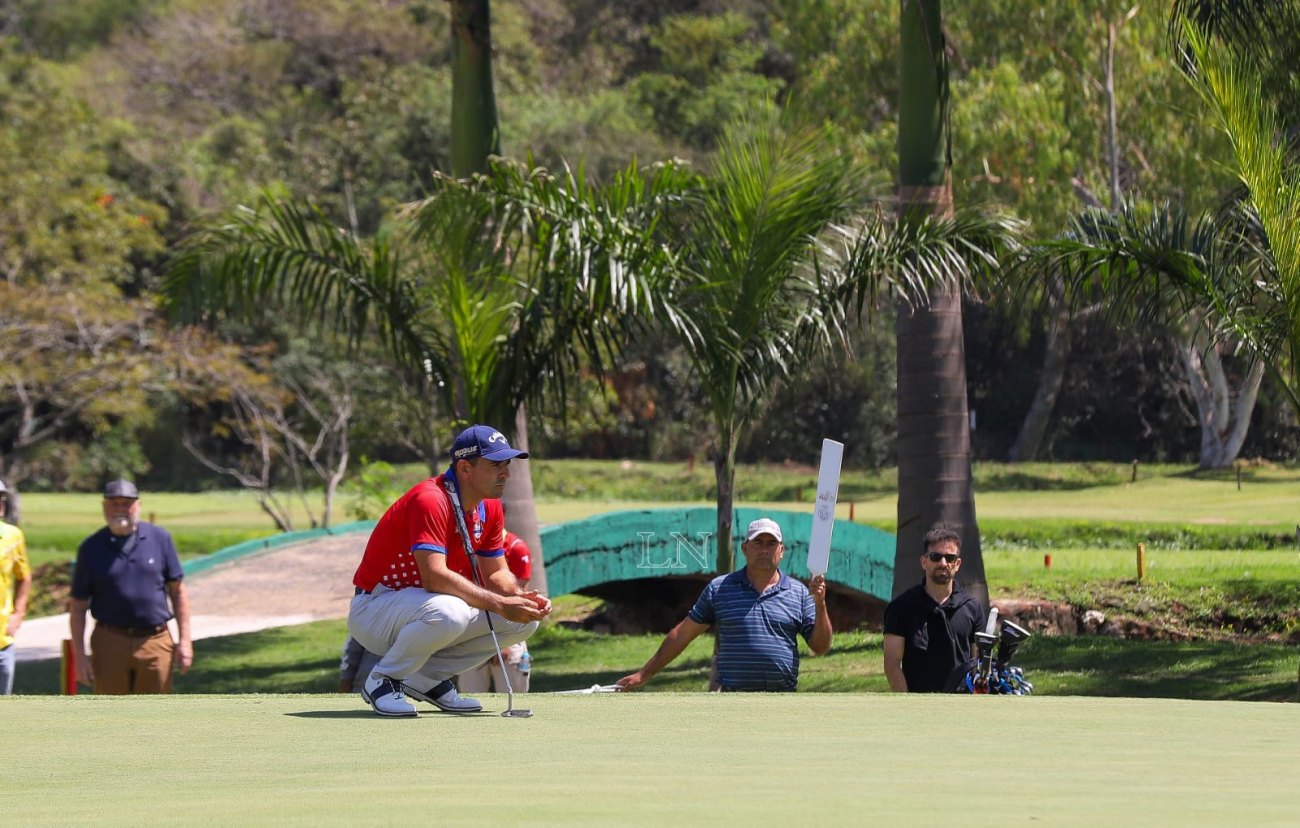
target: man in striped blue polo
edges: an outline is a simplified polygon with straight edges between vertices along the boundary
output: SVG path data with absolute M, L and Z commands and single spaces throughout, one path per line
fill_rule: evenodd
M 833 634 L 825 603 L 825 577 L 816 575 L 807 587 L 778 569 L 785 551 L 780 526 L 771 519 L 761 518 L 750 523 L 741 547 L 747 562 L 744 569 L 715 578 L 706 587 L 684 620 L 670 631 L 654 655 L 638 671 L 616 682 L 625 690 L 637 689 L 674 660 L 694 638 L 713 626 L 718 627 L 717 672 L 721 691 L 795 691 L 798 683 L 799 659 L 797 636 L 802 636 L 816 656 L 829 651 Z

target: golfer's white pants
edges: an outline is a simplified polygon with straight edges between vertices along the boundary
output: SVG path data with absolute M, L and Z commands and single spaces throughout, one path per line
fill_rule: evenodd
M 367 649 L 382 656 L 373 671 L 403 681 L 417 673 L 436 683 L 476 667 L 496 655 L 487 620 L 490 613 L 471 607 L 459 597 L 429 592 L 421 588 L 389 589 L 379 584 L 371 594 L 358 594 L 352 599 L 348 621 L 349 634 Z M 517 623 L 492 614 L 492 621 L 500 646 L 504 648 L 526 639 L 536 631 L 538 622 Z

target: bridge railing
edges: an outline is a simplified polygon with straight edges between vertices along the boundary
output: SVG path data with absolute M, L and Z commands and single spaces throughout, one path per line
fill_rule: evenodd
M 542 531 L 548 586 L 552 596 L 570 593 L 601 584 L 651 577 L 712 573 L 716 560 L 716 508 L 701 506 L 617 511 L 549 527 Z M 888 602 L 892 589 L 895 537 L 877 529 L 846 521 L 835 522 L 827 579 L 838 585 Z M 742 507 L 735 508 L 733 535 L 737 567 L 745 565 L 740 547 L 745 527 L 757 517 L 772 517 L 781 526 L 786 550 L 781 569 L 792 575 L 807 578 L 806 557 L 812 522 L 812 513 Z

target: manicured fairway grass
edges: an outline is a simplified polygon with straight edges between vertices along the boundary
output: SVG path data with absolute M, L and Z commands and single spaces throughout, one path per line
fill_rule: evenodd
M 1287 781 L 1300 762 L 1300 722 L 1289 705 L 1125 699 L 800 694 L 636 694 L 581 697 L 532 694 L 525 699 L 537 715 L 525 720 L 501 718 L 502 696 L 484 697 L 491 712 L 469 718 L 430 713 L 413 720 L 380 720 L 351 697 L 320 695 L 0 699 L 7 740 L 25 747 L 6 784 L 4 821 L 24 825 L 379 825 L 707 825 L 944 825 L 969 823 L 1075 825 L 1292 824 L 1300 807 L 1300 788 Z
M 1017 595 L 1027 586 L 1037 591 L 1053 588 L 1063 590 L 1095 580 L 1129 580 L 1137 592 L 1136 550 L 1096 548 L 1052 548 L 1037 550 L 986 548 L 983 553 L 986 574 L 995 594 Z M 1285 592 L 1300 586 L 1300 553 L 1293 550 L 1185 550 L 1152 549 L 1145 551 L 1146 577 L 1149 583 L 1173 583 L 1185 588 L 1253 582 L 1260 586 Z M 1045 566 L 1044 555 L 1051 555 L 1051 568 Z

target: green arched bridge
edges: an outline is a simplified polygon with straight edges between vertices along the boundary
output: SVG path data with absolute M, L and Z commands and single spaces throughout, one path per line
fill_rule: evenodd
M 556 595 L 578 592 L 609 583 L 664 576 L 698 575 L 713 572 L 716 560 L 716 508 L 696 507 L 618 511 L 550 527 L 541 531 L 549 594 Z M 870 527 L 839 520 L 834 527 L 827 579 L 841 590 L 850 590 L 887 602 L 892 592 L 895 542 L 894 536 Z M 792 575 L 807 579 L 806 556 L 813 515 L 809 513 L 739 507 L 734 510 L 733 535 L 737 565 L 744 565 L 740 547 L 744 530 L 753 519 L 771 517 L 781 526 L 786 550 L 781 569 Z

